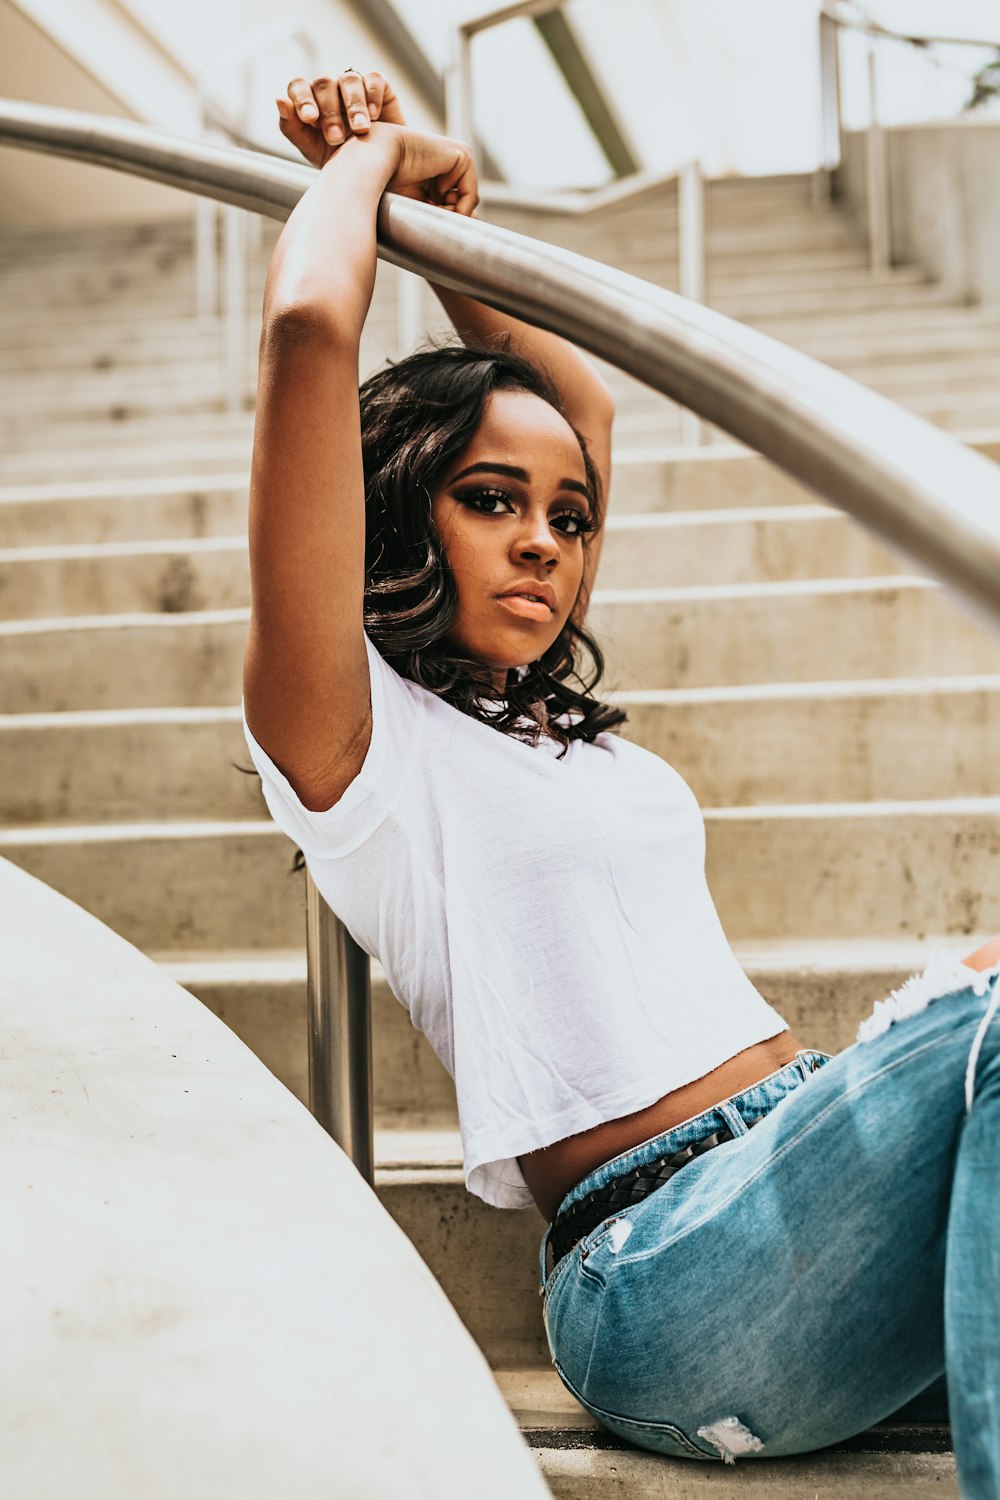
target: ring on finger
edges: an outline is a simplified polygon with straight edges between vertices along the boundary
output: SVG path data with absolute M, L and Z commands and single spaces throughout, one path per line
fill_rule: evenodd
M 353 67 L 349 67 L 342 69 L 340 77 L 350 74 L 355 74 L 362 77 L 359 70 Z

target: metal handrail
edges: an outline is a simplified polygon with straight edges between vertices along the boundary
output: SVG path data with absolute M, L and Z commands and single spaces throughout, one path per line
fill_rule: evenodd
M 858 519 L 883 542 L 949 586 L 980 620 L 1000 634 L 1000 469 L 938 429 L 839 373 L 721 314 L 597 262 L 485 223 L 386 192 L 378 212 L 378 253 L 385 260 L 564 336 L 686 407 L 760 452 L 823 497 Z M 315 169 L 177 138 L 131 122 L 11 101 L 0 101 L 0 142 L 119 169 L 283 220 L 315 177 Z M 311 982 L 322 1019 L 310 1031 L 316 1053 L 339 1035 L 354 1036 L 354 1073 L 328 1056 L 314 1056 L 310 1075 L 321 1081 L 312 1104 L 322 1125 L 364 1159 L 359 1137 L 370 1138 L 370 1098 L 365 1108 L 368 1132 L 355 1128 L 367 1073 L 356 1061 L 370 1025 L 362 975 L 368 968 L 341 926 L 328 927 L 319 947 L 310 935 Z M 335 921 L 325 906 L 310 900 L 313 927 Z
M 839 39 L 841 29 L 868 36 L 867 76 L 869 121 L 866 131 L 866 203 L 870 264 L 874 272 L 884 272 L 891 263 L 890 201 L 884 132 L 879 113 L 877 42 L 891 41 L 919 48 L 941 45 L 1000 50 L 1000 35 L 992 40 L 899 31 L 868 17 L 847 15 L 829 3 L 822 5 L 819 15 L 820 39 L 820 172 L 825 173 L 832 193 L 834 168 L 844 160 L 844 136 Z
M 952 45 L 977 48 L 1000 48 L 1000 35 L 990 40 L 936 34 L 904 32 L 886 26 L 870 17 L 849 16 L 825 4 L 820 13 L 842 28 L 853 30 L 881 39 L 893 40 L 919 47 L 930 45 Z

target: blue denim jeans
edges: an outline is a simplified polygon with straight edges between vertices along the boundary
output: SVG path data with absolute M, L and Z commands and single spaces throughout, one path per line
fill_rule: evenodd
M 935 977 L 932 965 L 882 1002 L 853 1045 L 835 1057 L 806 1052 L 750 1089 L 599 1167 L 566 1195 L 561 1210 L 616 1176 L 728 1125 L 735 1137 L 694 1159 L 646 1199 L 607 1218 L 547 1273 L 546 1234 L 540 1260 L 545 1327 L 554 1364 L 567 1389 L 608 1429 L 645 1448 L 670 1456 L 728 1461 L 802 1453 L 844 1440 L 892 1414 L 945 1374 L 959 1482 L 965 1500 L 998 1500 L 1000 1488 L 1000 968 L 966 971 L 952 959 Z

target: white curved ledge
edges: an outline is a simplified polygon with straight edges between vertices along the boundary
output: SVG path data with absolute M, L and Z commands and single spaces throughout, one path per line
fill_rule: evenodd
M 3 1050 L 0 1162 L 5 1282 L 0 1326 L 0 1493 L 40 1500 L 146 1500 L 290 1497 L 542 1497 L 548 1492 L 482 1357 L 428 1269 L 341 1152 L 301 1105 L 208 1009 L 97 920 L 6 861 L 0 861 L 0 1032 Z

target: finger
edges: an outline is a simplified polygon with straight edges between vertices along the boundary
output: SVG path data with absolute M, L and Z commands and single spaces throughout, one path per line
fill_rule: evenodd
M 325 147 L 314 126 L 303 123 L 288 100 L 276 99 L 279 115 L 279 128 L 283 136 L 313 165 L 322 165 L 325 152 Z
M 338 146 L 344 143 L 349 132 L 345 124 L 341 103 L 341 97 L 338 79 L 324 76 L 313 80 L 312 91 L 318 106 L 319 114 L 318 124 L 324 138 L 331 146 Z
M 357 134 L 363 134 L 369 129 L 370 125 L 366 93 L 365 81 L 362 75 L 353 72 L 340 74 L 339 89 L 344 114 L 352 130 Z
M 459 153 L 452 169 L 437 179 L 436 187 L 441 203 L 461 214 L 471 215 L 479 203 L 478 186 L 475 168 L 470 154 L 464 150 Z
M 307 123 L 314 124 L 320 115 L 311 85 L 305 78 L 299 77 L 292 80 L 287 87 L 287 93 L 294 106 L 299 118 Z
M 368 115 L 372 121 L 378 120 L 381 114 L 384 95 L 386 88 L 386 81 L 379 72 L 373 71 L 364 75 L 364 85 L 367 103 Z
M 379 118 L 387 123 L 405 126 L 406 122 L 398 98 L 389 80 L 382 78 L 383 90 Z

